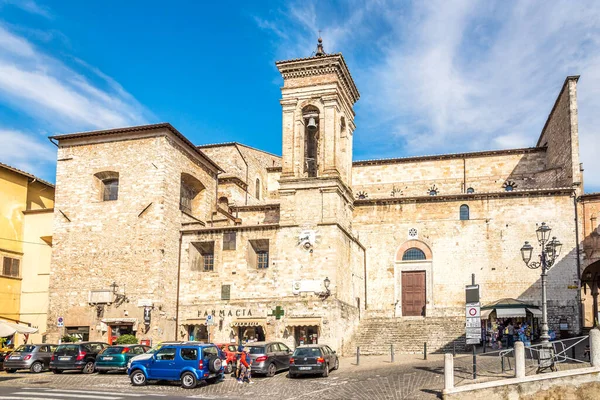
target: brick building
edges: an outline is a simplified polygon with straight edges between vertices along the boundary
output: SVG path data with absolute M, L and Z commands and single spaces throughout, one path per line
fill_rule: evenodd
M 227 342 L 248 339 L 279 339 L 292 346 L 319 339 L 344 352 L 362 341 L 375 341 L 374 335 L 403 330 L 401 337 L 427 339 L 436 350 L 464 335 L 464 287 L 475 273 L 484 303 L 511 297 L 539 305 L 541 296 L 539 271 L 526 269 L 519 251 L 525 240 L 533 241 L 537 222 L 547 222 L 564 245 L 562 255 L 549 274 L 549 312 L 551 329 L 566 319 L 571 333 L 580 331 L 576 232 L 574 199 L 582 193 L 582 172 L 579 164 L 576 91 L 577 77 L 567 77 L 536 145 L 530 148 L 352 162 L 355 109 L 359 94 L 342 54 L 323 54 L 321 46 L 314 57 L 277 62 L 282 78 L 282 157 L 237 143 L 195 146 L 169 123 L 54 136 L 59 148 L 49 319 L 51 327 L 58 316 L 65 316 L 64 332 L 54 327 L 50 334 L 73 333 L 85 338 L 107 340 L 133 331 L 142 340 L 188 339 Z M 210 314 L 215 325 L 205 325 Z

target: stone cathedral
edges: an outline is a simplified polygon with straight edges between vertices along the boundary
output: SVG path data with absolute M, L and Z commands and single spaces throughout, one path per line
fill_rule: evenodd
M 483 304 L 509 298 L 539 306 L 541 302 L 540 273 L 525 267 L 519 250 L 525 241 L 534 241 L 536 224 L 546 222 L 563 244 L 562 254 L 549 273 L 549 324 L 575 334 L 593 321 L 591 297 L 583 298 L 585 254 L 579 252 L 576 198 L 582 195 L 583 175 L 579 160 L 576 92 L 578 76 L 567 76 L 554 104 L 548 103 L 550 114 L 533 147 L 443 155 L 353 161 L 353 135 L 361 135 L 354 122 L 354 106 L 361 96 L 342 54 L 326 54 L 320 41 L 314 56 L 275 63 L 281 75 L 282 143 L 281 157 L 240 143 L 194 144 L 169 123 L 52 136 L 58 149 L 48 340 L 55 341 L 65 332 L 84 339 L 110 341 L 127 332 L 152 344 L 168 340 L 208 340 L 218 343 L 276 340 L 292 347 L 305 343 L 323 342 L 348 355 L 357 344 L 370 353 L 383 352 L 394 342 L 398 351 L 419 351 L 425 341 L 433 352 L 465 341 L 465 288 L 475 273 Z M 64 327 L 56 327 L 56 317 L 64 316 Z

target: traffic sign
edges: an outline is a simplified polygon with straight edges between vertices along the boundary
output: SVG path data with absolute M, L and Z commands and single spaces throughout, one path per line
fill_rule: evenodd
M 479 318 L 475 318 L 467 317 L 466 320 L 466 327 L 469 328 L 480 328 L 481 326 L 481 319 Z
M 206 325 L 209 326 L 214 325 L 214 319 L 212 315 L 207 315 L 206 320 Z
M 471 303 L 466 305 L 466 317 L 469 318 L 479 318 L 481 317 L 480 304 L 478 303 Z
M 57 327 L 64 327 L 64 320 L 62 316 L 59 316 L 57 319 Z
M 467 345 L 471 344 L 479 344 L 480 342 L 480 338 L 468 338 L 467 337 L 466 342 Z

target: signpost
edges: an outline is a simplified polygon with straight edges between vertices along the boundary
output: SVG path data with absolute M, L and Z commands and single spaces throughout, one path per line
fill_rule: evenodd
M 481 327 L 481 312 L 479 298 L 479 285 L 475 285 L 475 274 L 472 274 L 472 284 L 466 286 L 466 305 L 465 310 L 466 322 L 465 326 L 466 332 L 466 345 L 472 345 L 473 359 L 473 379 L 476 379 L 476 345 L 481 343 L 481 336 L 482 332 Z
M 59 316 L 57 319 L 57 327 L 61 328 L 61 334 L 59 339 L 58 344 L 61 344 L 62 342 L 62 338 L 64 335 L 64 320 L 62 316 Z
M 208 337 L 208 343 L 212 342 L 211 341 L 210 339 L 211 333 L 211 326 L 215 325 L 214 324 L 214 317 L 210 314 L 206 316 L 206 322 Z

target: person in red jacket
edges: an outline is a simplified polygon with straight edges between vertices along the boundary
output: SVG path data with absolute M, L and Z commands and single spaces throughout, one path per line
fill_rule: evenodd
M 241 385 L 245 381 L 251 384 L 254 383 L 250 378 L 250 370 L 251 372 L 250 364 L 251 360 L 249 356 L 248 348 L 244 348 L 241 355 L 240 362 L 240 373 L 237 380 Z

